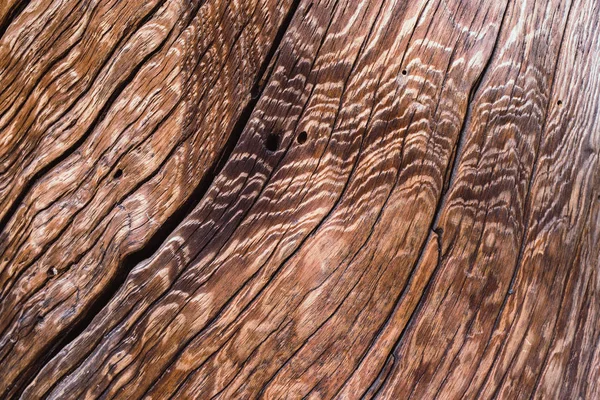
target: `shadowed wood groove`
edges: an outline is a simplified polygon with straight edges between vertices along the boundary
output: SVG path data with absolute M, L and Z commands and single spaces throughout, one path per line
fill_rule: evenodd
M 600 129 L 598 120 L 600 105 L 600 6 L 595 0 L 501 1 L 447 0 L 155 0 L 151 1 L 9 0 L 0 11 L 0 284 L 0 398 L 340 398 L 418 399 L 423 398 L 596 398 L 600 396 Z
M 265 3 L 239 4 L 235 11 L 226 2 L 169 3 L 154 7 L 160 15 L 139 23 L 124 15 L 131 37 L 148 37 L 159 45 L 146 53 L 138 52 L 141 62 L 130 72 L 125 67 L 135 60 L 128 56 L 136 44 L 134 41 L 126 44 L 131 50 L 115 50 L 109 66 L 127 78 L 116 87 L 73 153 L 62 156 L 61 163 L 53 165 L 39 181 L 35 181 L 3 232 L 2 304 L 0 308 L 3 346 L 0 355 L 5 366 L 12 363 L 28 368 L 27 359 L 42 357 L 53 340 L 84 314 L 104 286 L 108 285 L 125 255 L 142 248 L 169 216 L 181 206 L 206 174 L 250 99 L 249 93 L 258 77 L 260 60 L 266 56 L 279 25 L 290 10 L 291 1 L 274 8 Z M 36 346 L 19 346 L 14 338 L 44 332 L 43 340 L 36 340 Z M 252 63 L 245 68 L 225 68 L 230 58 L 246 59 Z M 210 34 L 200 20 L 224 21 Z M 237 93 L 236 99 L 223 105 L 222 91 Z M 3 382 L 9 383 L 21 370 L 16 366 L 9 371 Z M 160 20 L 171 24 L 159 35 L 155 34 Z M 185 182 L 176 193 L 165 188 Z M 65 115 L 70 119 L 83 98 Z M 107 83 L 98 84 L 100 91 L 109 89 Z M 253 30 L 260 30 L 263 36 L 258 41 Z M 147 51 L 147 40 L 136 45 Z M 98 94 L 89 97 L 94 102 L 102 101 Z M 58 186 L 55 177 L 67 177 Z M 30 143 L 35 139 L 24 137 L 23 142 Z M 62 315 L 55 320 L 45 315 Z M 120 116 L 130 114 L 129 122 Z M 195 170 L 194 174 L 187 173 L 189 167 Z M 2 137 L 10 139 L 9 131 Z

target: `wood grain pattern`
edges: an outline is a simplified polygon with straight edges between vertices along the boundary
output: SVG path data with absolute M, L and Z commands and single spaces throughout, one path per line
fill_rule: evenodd
M 278 29 L 292 3 L 251 2 L 234 4 L 224 1 L 201 3 L 166 2 L 162 4 L 124 7 L 123 2 L 100 4 L 95 8 L 89 7 L 90 23 L 80 36 L 72 39 L 78 44 L 56 61 L 46 52 L 51 67 L 40 79 L 32 73 L 39 96 L 28 96 L 2 134 L 7 166 L 11 157 L 24 157 L 4 172 L 5 181 L 18 182 L 23 175 L 19 169 L 37 167 L 25 157 L 35 157 L 36 163 L 53 156 L 60 160 L 32 185 L 6 224 L 1 249 L 3 259 L 0 277 L 2 287 L 0 356 L 5 367 L 4 381 L 7 387 L 38 358 L 48 352 L 50 346 L 86 312 L 115 275 L 125 256 L 143 247 L 166 220 L 182 205 L 211 169 L 250 98 L 250 92 Z M 59 96 L 50 102 L 61 111 L 72 105 L 50 129 L 40 125 L 40 131 L 19 126 L 19 115 L 29 115 L 28 104 L 44 113 L 52 112 L 41 100 Z M 18 81 L 30 78 L 21 74 L 10 75 L 12 63 L 28 61 L 9 40 L 23 32 L 8 30 L 3 48 L 10 55 L 2 80 L 17 79 L 14 87 L 24 90 L 28 87 Z M 122 16 L 123 34 L 117 21 L 102 35 L 93 24 L 95 16 L 99 26 Z M 52 141 L 57 147 L 41 143 L 27 156 L 24 149 L 39 140 L 37 132 L 48 132 L 41 139 Z M 42 17 L 65 9 L 59 4 L 52 4 L 47 8 L 37 7 Z M 11 94 L 14 101 L 4 115 L 8 120 L 22 97 Z M 83 140 L 73 151 L 65 150 L 71 142 L 82 135 Z M 68 76 L 71 91 L 55 91 Z M 94 57 L 95 65 L 78 59 L 84 53 Z M 50 115 L 36 119 L 46 125 Z M 8 192 L 6 205 L 13 199 L 12 192 Z M 7 187 L 13 191 L 21 188 L 14 184 Z M 72 104 L 63 102 L 61 96 L 71 99 Z M 90 81 L 86 88 L 77 84 Z M 38 157 L 36 151 L 44 152 L 44 157 Z M 122 12 L 121 7 L 138 17 Z M 68 18 L 82 18 L 68 13 Z
M 0 6 L 0 322 L 0 398 L 341 398 L 474 398 L 600 398 L 600 65 L 600 5 L 595 0 L 501 1 L 449 0 L 171 0 L 141 1 L 12 0 Z

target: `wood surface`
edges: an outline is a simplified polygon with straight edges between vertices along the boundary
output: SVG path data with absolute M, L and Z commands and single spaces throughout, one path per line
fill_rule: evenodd
M 477 399 L 600 399 L 600 2 L 588 0 L 2 0 L 0 12 L 0 398 L 39 399 L 138 398 Z

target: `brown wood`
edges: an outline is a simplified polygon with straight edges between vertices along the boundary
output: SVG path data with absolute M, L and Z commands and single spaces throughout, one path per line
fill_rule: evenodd
M 0 10 L 0 398 L 380 398 L 384 399 L 425 398 L 600 398 L 600 33 L 600 7 L 596 0 L 486 0 L 151 0 L 7 0 Z

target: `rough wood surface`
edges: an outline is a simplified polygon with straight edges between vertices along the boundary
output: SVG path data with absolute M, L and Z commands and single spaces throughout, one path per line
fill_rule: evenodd
M 600 120 L 600 4 L 595 0 L 417 0 L 5 0 L 0 7 L 0 398 L 380 398 L 384 399 L 425 398 L 600 398 Z

